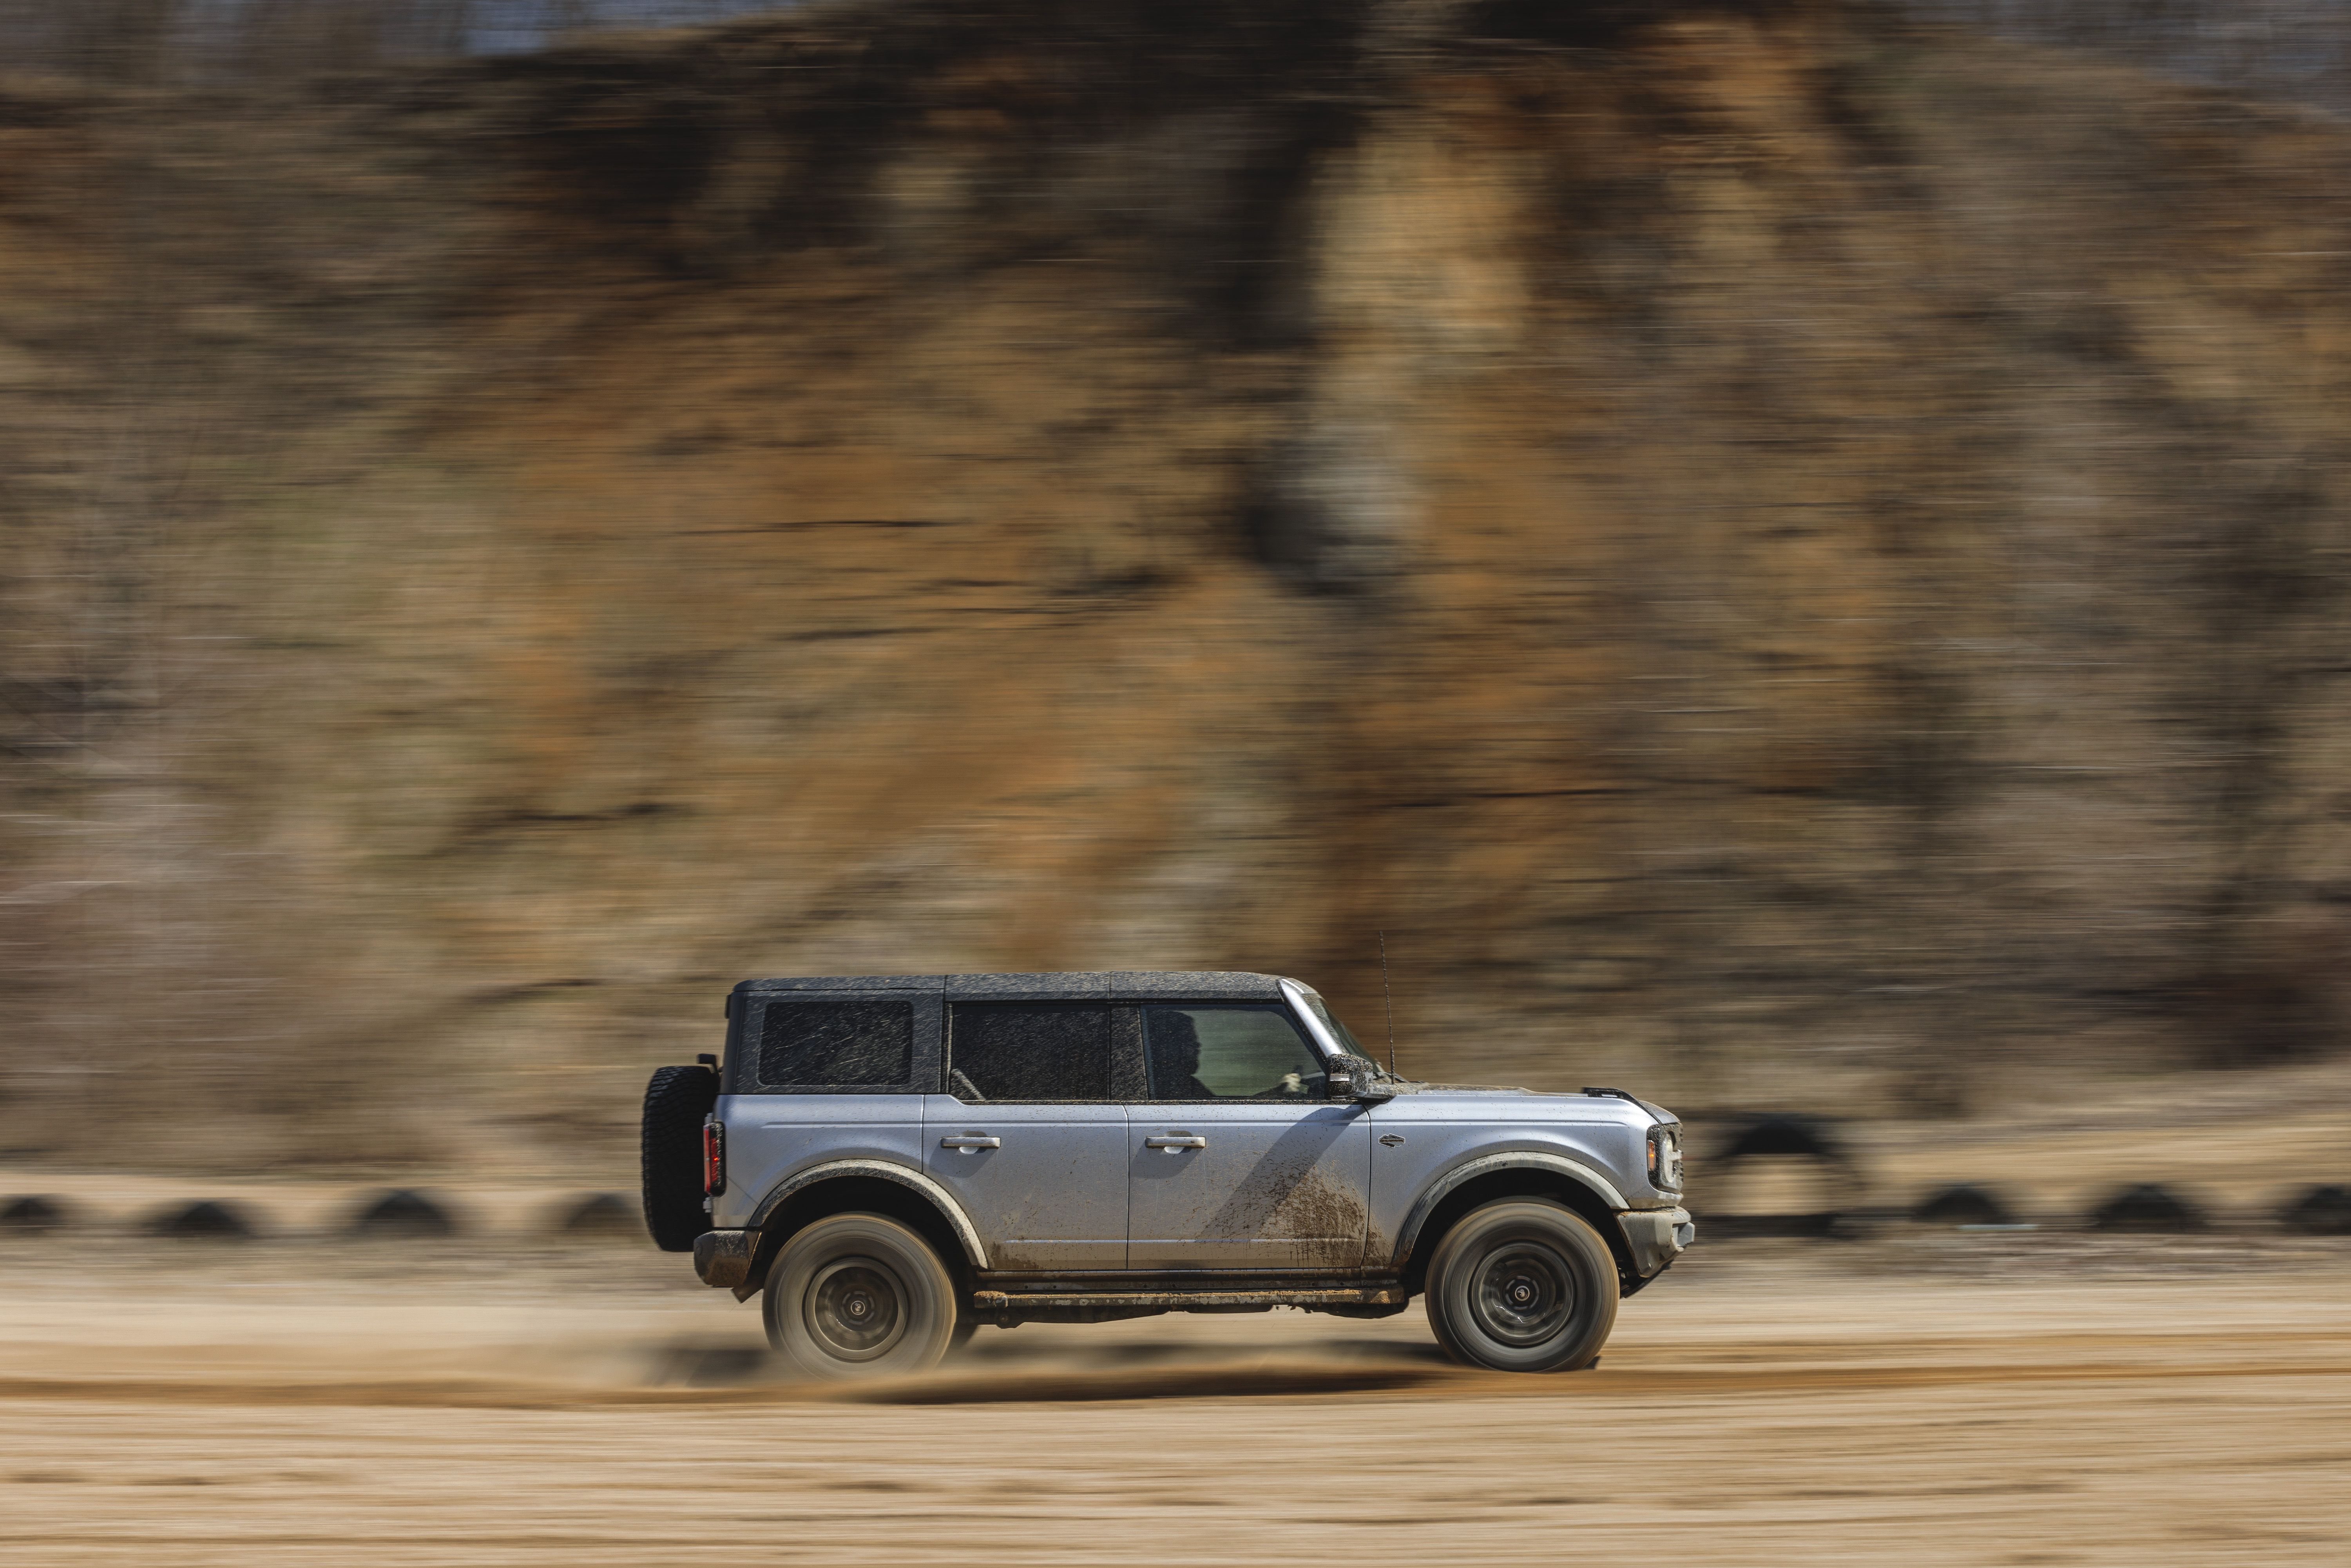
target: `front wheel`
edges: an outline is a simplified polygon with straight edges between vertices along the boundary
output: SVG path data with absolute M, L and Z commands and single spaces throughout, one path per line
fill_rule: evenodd
M 844 1213 L 816 1219 L 787 1240 L 770 1270 L 762 1307 L 770 1344 L 803 1376 L 830 1380 L 914 1375 L 930 1369 L 946 1354 L 958 1322 L 954 1278 L 922 1237 L 895 1220 L 872 1213 Z
M 1597 1357 L 1613 1327 L 1619 1297 L 1616 1264 L 1606 1244 L 1590 1225 L 1562 1205 L 1541 1199 L 1508 1199 L 1487 1204 L 1464 1216 L 1442 1239 L 1429 1262 L 1426 1299 L 1432 1328 L 1444 1349 L 1457 1361 L 1502 1371 L 1550 1372 L 1583 1369 Z

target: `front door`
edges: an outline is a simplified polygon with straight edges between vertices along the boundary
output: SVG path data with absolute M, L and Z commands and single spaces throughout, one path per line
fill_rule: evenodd
M 1126 1107 L 1113 1097 L 1111 1009 L 1099 1004 L 956 1003 L 947 1009 L 946 1092 L 925 1098 L 924 1168 L 952 1193 L 982 1233 L 993 1270 L 1119 1270 L 1126 1262 Z
M 1285 1007 L 1261 1004 L 1195 1004 L 1142 1008 L 1149 1099 L 1129 1107 L 1128 1268 L 1140 1270 L 1208 1269 L 1354 1270 L 1364 1261 L 1370 1124 L 1363 1105 L 1328 1101 L 1322 1064 Z

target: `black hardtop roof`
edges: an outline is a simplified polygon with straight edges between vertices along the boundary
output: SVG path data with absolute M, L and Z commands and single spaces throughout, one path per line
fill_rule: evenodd
M 1178 997 L 1193 999 L 1280 1000 L 1280 976 L 1249 972 L 1222 971 L 1090 971 L 1062 973 L 778 977 L 746 980 L 735 987 L 736 992 L 831 991 L 924 991 L 943 993 L 947 999 L 1137 999 L 1156 997 Z

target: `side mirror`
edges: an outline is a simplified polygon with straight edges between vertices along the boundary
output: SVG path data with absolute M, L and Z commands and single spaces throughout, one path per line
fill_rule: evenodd
M 1353 1061 L 1342 1064 L 1333 1064 L 1328 1071 L 1329 1093 L 1332 1100 L 1362 1103 L 1382 1103 L 1395 1098 L 1395 1091 L 1378 1077 L 1377 1071 L 1367 1062 Z

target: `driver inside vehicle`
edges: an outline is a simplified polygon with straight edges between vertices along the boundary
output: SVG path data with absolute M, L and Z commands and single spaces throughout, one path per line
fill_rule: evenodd
M 1186 1008 L 1155 1007 L 1145 1009 L 1145 1040 L 1153 1099 L 1169 1101 L 1322 1098 L 1326 1088 L 1325 1071 L 1293 1023 L 1282 1009 L 1255 1006 L 1196 1006 Z

